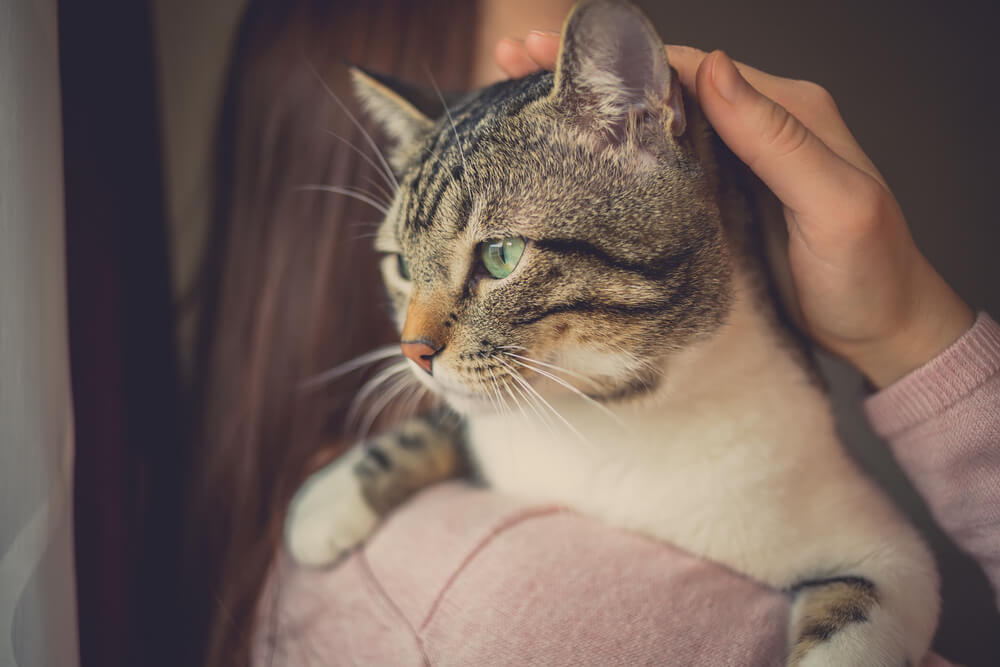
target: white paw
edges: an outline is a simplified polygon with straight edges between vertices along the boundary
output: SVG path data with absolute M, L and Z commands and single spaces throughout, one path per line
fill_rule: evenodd
M 904 638 L 898 624 L 883 608 L 877 606 L 870 611 L 868 620 L 858 623 L 853 623 L 843 628 L 832 637 L 814 648 L 799 662 L 799 667 L 903 667 L 907 665 L 916 664 L 907 660 Z
M 314 474 L 299 491 L 291 505 L 285 528 L 285 540 L 291 554 L 298 563 L 311 566 L 328 565 L 337 561 L 367 538 L 376 526 L 378 518 L 363 497 L 360 484 L 353 470 L 354 457 L 349 454 Z

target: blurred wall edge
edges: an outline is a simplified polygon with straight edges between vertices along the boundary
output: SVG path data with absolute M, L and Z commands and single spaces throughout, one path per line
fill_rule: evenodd
M 0 0 L 0 113 L 0 432 L 0 667 L 75 667 L 79 665 L 72 521 L 73 426 L 68 355 L 64 252 L 63 175 L 56 0 Z

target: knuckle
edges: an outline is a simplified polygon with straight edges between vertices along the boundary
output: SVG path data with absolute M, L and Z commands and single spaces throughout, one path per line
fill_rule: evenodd
M 808 130 L 798 119 L 779 104 L 772 104 L 769 110 L 764 125 L 763 141 L 771 147 L 771 151 L 778 156 L 785 156 L 797 151 L 807 143 L 809 136 Z
M 836 104 L 832 95 L 826 88 L 816 83 L 809 81 L 801 81 L 797 83 L 801 89 L 801 95 L 814 105 L 829 108 L 835 108 Z
M 880 229 L 891 217 L 894 201 L 890 193 L 873 179 L 865 177 L 863 181 L 854 187 L 851 200 L 853 204 L 849 212 L 849 223 L 857 236 L 866 236 Z

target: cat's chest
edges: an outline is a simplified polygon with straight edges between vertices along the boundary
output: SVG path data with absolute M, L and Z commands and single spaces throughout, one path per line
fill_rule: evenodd
M 729 415 L 724 419 L 710 409 L 701 414 L 691 406 L 658 409 L 631 415 L 620 423 L 592 411 L 555 404 L 568 425 L 550 414 L 547 423 L 536 416 L 492 415 L 469 420 L 469 451 L 485 481 L 498 491 L 540 503 L 558 504 L 616 526 L 658 538 L 766 581 L 776 580 L 769 568 L 779 556 L 777 546 L 807 540 L 818 523 L 809 505 L 798 502 L 827 486 L 823 470 L 841 466 L 838 447 L 815 446 L 809 456 L 800 456 L 756 415 Z

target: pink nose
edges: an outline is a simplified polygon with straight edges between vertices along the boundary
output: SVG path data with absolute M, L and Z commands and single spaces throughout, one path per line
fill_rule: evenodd
M 402 352 L 405 356 L 413 361 L 429 374 L 432 374 L 432 360 L 435 354 L 439 351 L 424 341 L 405 341 L 401 343 Z

